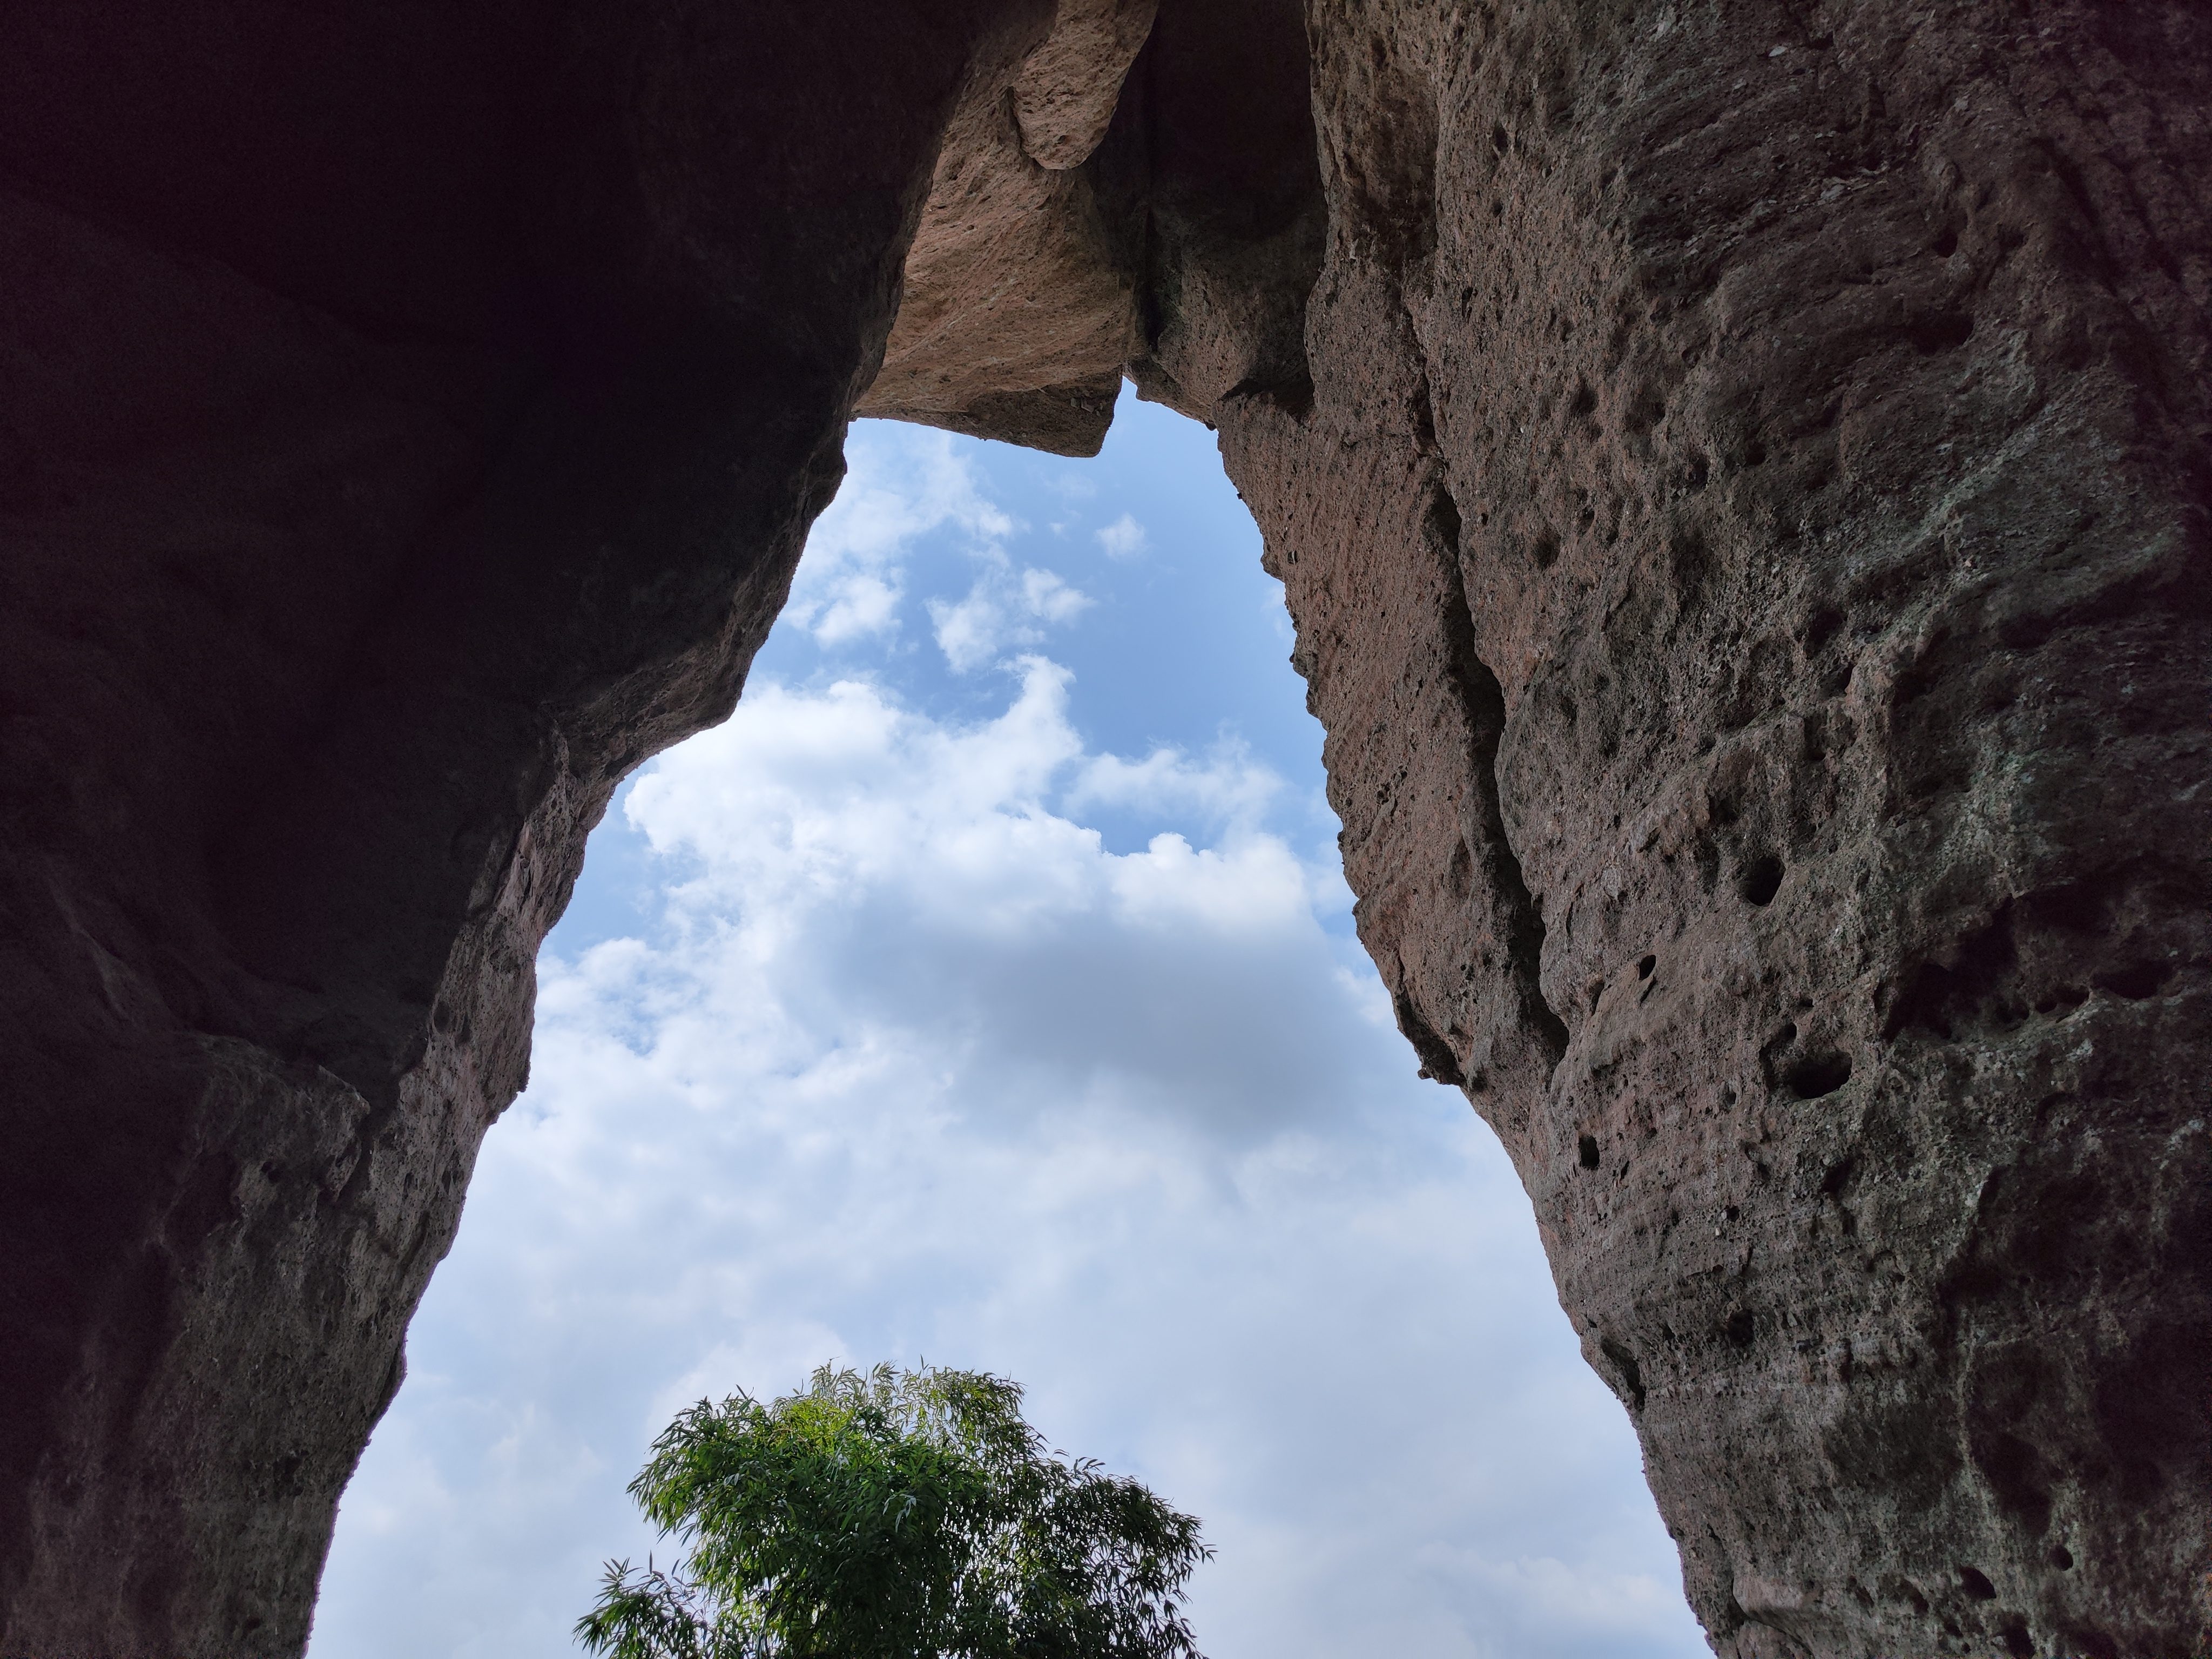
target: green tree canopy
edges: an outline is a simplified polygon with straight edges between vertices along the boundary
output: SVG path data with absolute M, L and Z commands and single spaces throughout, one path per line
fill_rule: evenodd
M 907 1372 L 881 1364 L 867 1374 L 825 1365 L 804 1390 L 764 1405 L 741 1392 L 716 1407 L 702 1400 L 677 1418 L 629 1489 L 648 1518 L 689 1552 L 667 1572 L 611 1562 L 597 1606 L 575 1627 L 586 1649 L 618 1659 L 1200 1659 L 1182 1612 L 1182 1587 L 1206 1551 L 1195 1519 L 1170 1509 L 1139 1482 L 1104 1474 L 1097 1461 L 1054 1455 L 1022 1416 L 1019 1385 L 987 1374 L 927 1367 Z

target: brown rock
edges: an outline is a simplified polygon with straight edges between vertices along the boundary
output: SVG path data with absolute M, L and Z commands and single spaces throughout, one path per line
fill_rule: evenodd
M 1061 0 L 1049 37 L 1030 53 L 1013 82 L 1013 105 L 1024 152 L 1041 167 L 1057 171 L 1076 167 L 1089 158 L 1103 138 L 1117 106 L 1123 81 L 1152 26 L 1158 0 Z
M 876 367 L 940 134 L 971 77 L 1009 75 L 1049 21 L 1046 6 L 826 3 L 740 17 L 726 7 L 221 6 L 15 7 L 0 23 L 0 1654 L 32 1659 L 242 1659 L 301 1651 L 338 1492 L 401 1375 L 404 1326 L 452 1235 L 478 1140 L 525 1079 L 535 948 L 566 901 L 588 832 L 621 775 L 659 746 L 726 714 L 786 590 L 806 526 L 835 489 L 846 413 Z
M 1133 297 L 1086 175 L 1068 171 L 1089 157 L 1104 134 L 1126 74 L 1152 22 L 1154 0 L 1065 0 L 1048 37 L 1004 76 L 976 76 L 947 131 L 920 226 L 905 264 L 904 294 L 881 371 L 854 412 L 911 420 L 1079 457 L 1098 453 L 1135 337 Z
M 1331 235 L 1305 324 L 1312 404 L 1251 394 L 1219 404 L 1224 452 L 1288 587 L 1365 940 L 1428 1073 L 1463 1085 L 1521 1168 L 1584 1352 L 1631 1409 L 1696 1609 L 1723 1655 L 2199 1652 L 2212 1548 L 2211 811 L 2205 485 L 2212 27 L 2195 7 L 1844 7 L 1460 11 L 1409 3 L 1326 9 L 1314 36 Z

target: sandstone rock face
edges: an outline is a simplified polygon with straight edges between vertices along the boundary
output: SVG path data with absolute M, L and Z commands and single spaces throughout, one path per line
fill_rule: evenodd
M 1304 324 L 1311 388 L 1263 387 L 1217 404 L 1224 452 L 1288 588 L 1366 942 L 1429 1073 L 1463 1086 L 1516 1159 L 1586 1356 L 1631 1409 L 1698 1613 L 1724 1656 L 2201 1653 L 2212 1551 L 2212 608 L 2207 599 L 2207 299 L 2212 299 L 2212 19 L 2195 6 L 1369 5 L 1312 9 L 1329 241 Z
M 1156 0 L 1065 0 L 1048 35 L 1023 60 L 1012 79 L 981 75 L 971 81 L 939 155 L 929 196 L 904 266 L 904 294 L 881 370 L 854 412 L 915 421 L 1079 457 L 1098 453 L 1138 335 L 1132 276 L 1121 269 L 1090 175 L 1070 171 L 1093 154 L 1108 130 L 1127 71 L 1151 28 Z
M 1097 447 L 1119 377 L 1217 428 L 1290 599 L 1367 943 L 1425 1071 L 1467 1091 L 1517 1161 L 1586 1354 L 1632 1413 L 1695 1607 L 1723 1656 L 2188 1655 L 2212 1642 L 2212 614 L 2207 556 L 2212 16 L 2185 0 L 1455 4 L 1442 0 L 825 0 L 806 6 L 273 5 L 19 6 L 0 22 L 0 1655 L 209 1657 L 298 1653 L 338 1490 L 401 1375 L 404 1326 L 453 1232 L 477 1144 L 525 1077 L 533 955 L 622 774 L 732 706 L 859 407 L 1076 453 Z
M 1127 71 L 1151 33 L 1158 0 L 1067 0 L 1057 9 L 1051 33 L 1026 58 L 1012 86 L 1013 105 L 1024 152 L 1042 169 L 1062 170 L 1078 166 L 1095 152 L 1110 125 Z

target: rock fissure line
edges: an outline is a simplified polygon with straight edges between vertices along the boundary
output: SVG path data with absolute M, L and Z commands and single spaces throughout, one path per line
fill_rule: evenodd
M 1569 1046 L 1567 1027 L 1544 994 L 1541 980 L 1546 931 L 1540 907 L 1531 894 L 1505 828 L 1497 757 L 1507 720 L 1503 690 L 1497 676 L 1478 654 L 1474 623 L 1460 568 L 1462 516 L 1447 485 L 1437 483 L 1428 522 L 1440 561 L 1448 659 L 1471 741 L 1468 772 L 1474 786 L 1476 827 L 1491 885 L 1497 894 L 1502 914 L 1499 926 L 1507 965 L 1526 1018 L 1554 1067 Z M 1479 1073 L 1470 1077 L 1440 1076 L 1440 1080 L 1480 1089 L 1487 1085 Z

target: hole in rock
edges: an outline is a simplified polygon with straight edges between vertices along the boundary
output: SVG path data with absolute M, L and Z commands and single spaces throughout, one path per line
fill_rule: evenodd
M 2092 985 L 2126 1000 L 2144 1000 L 2157 995 L 2172 975 L 2169 964 L 2153 962 L 2142 962 L 2092 976 Z
M 1653 954 L 1647 954 L 1639 960 L 1637 965 L 1637 975 L 1639 980 L 1649 979 L 1656 969 L 1656 957 Z
M 1967 1595 L 1978 1601 L 1995 1600 L 1997 1593 L 1989 1577 L 1972 1565 L 1962 1565 L 1958 1569 L 1961 1588 Z
M 1887 991 L 1883 1036 L 1891 1041 L 1914 1026 L 1948 1041 L 1960 1030 L 1983 1025 L 2001 1029 L 2019 1024 L 2029 1012 L 2020 991 L 2013 907 L 2002 905 L 1989 923 L 1962 937 L 1954 945 L 1953 966 L 1934 960 L 1917 964 L 1904 974 L 1894 991 Z
M 1839 1052 L 1831 1051 L 1804 1057 L 1790 1066 L 1784 1075 L 1785 1085 L 1801 1101 L 1820 1098 L 1842 1088 L 1852 1074 L 1852 1063 L 1849 1056 Z
M 1779 859 L 1771 855 L 1764 855 L 1755 859 L 1745 866 L 1739 878 L 1737 890 L 1741 897 L 1752 905 L 1763 908 L 1771 903 L 1778 891 L 1784 872 L 1784 866 Z
M 1441 549 L 1454 556 L 1460 551 L 1463 532 L 1463 519 L 1456 502 L 1449 491 L 1440 489 L 1431 492 L 1428 503 L 1427 520 L 1431 531 Z
M 451 1631 L 564 1627 L 590 1604 L 590 1561 L 651 1547 L 621 1494 L 675 1402 L 791 1390 L 823 1359 L 930 1361 L 1012 1375 L 1056 1444 L 1145 1458 L 1145 1480 L 1225 1540 L 1250 1527 L 1287 1528 L 1311 1573 L 1224 1554 L 1200 1573 L 1205 1650 L 1268 1652 L 1287 1619 L 1315 1652 L 1368 1652 L 1377 1571 L 1407 1619 L 1457 1621 L 1470 1591 L 1396 1570 L 1439 1541 L 1421 1516 L 1458 1515 L 1494 1441 L 1569 1437 L 1577 1491 L 1547 1500 L 1547 1525 L 1609 1538 L 1633 1514 L 1638 1573 L 1661 1578 L 1675 1563 L 1623 1413 L 1604 1395 L 1587 1413 L 1543 1385 L 1575 1347 L 1512 1164 L 1462 1097 L 1414 1079 L 1405 1038 L 1369 1016 L 1383 988 L 1358 943 L 1319 765 L 1322 730 L 1304 711 L 1290 619 L 1208 434 L 1156 405 L 1127 400 L 1097 460 L 1076 462 L 902 425 L 854 423 L 847 476 L 728 723 L 667 751 L 620 793 L 592 840 L 570 910 L 541 954 L 537 1065 L 529 1090 L 485 1139 L 463 1224 L 408 1339 L 414 1370 L 370 1444 L 341 1516 L 314 1638 L 318 1659 L 449 1650 Z M 1481 1004 L 1407 950 L 1421 1010 L 1468 1053 Z M 1513 1559 L 1527 1523 L 1511 1513 L 1451 1522 L 1450 1547 Z M 1350 1457 L 1282 1475 L 1316 1405 L 1344 1425 Z M 1484 886 L 1498 855 L 1476 838 L 1434 847 L 1431 880 Z M 1477 1216 L 1513 1246 L 1471 1286 L 1453 1216 Z M 1335 578 L 1320 540 L 1278 550 L 1294 584 Z M 1701 1644 L 1673 1593 L 1652 1622 L 1681 1653 Z M 1626 1347 L 1598 1365 L 1629 1401 L 1646 1384 Z M 527 1534 L 497 1553 L 486 1515 L 525 1515 Z M 484 1457 L 483 1424 L 511 1424 L 516 1459 Z M 1381 1482 L 1407 1519 L 1373 1519 L 1356 1500 Z M 1595 1134 L 1568 1139 L 1572 1168 L 1607 1168 Z M 1433 529 L 1443 551 L 1462 528 L 1440 495 Z M 1312 1373 L 1294 1407 L 1276 1387 L 1287 1364 Z M 1104 1310 L 1145 1310 L 1101 1347 Z M 1503 1593 L 1480 1617 L 1503 1628 L 1522 1608 Z M 1225 1172 L 1279 1170 L 1249 1193 Z M 1219 1608 L 1268 1607 L 1265 1626 Z
M 1963 312 L 1945 313 L 1912 325 L 1907 329 L 1907 337 L 1915 351 L 1923 356 L 1933 356 L 1963 346 L 1975 330 L 1973 318 Z
M 1937 236 L 1932 244 L 1930 251 L 1939 258 L 1948 258 L 1957 251 L 1959 239 L 1955 230 L 1947 226 Z
M 1754 1340 L 1756 1330 L 1755 1316 L 1747 1310 L 1739 1310 L 1730 1315 L 1724 1326 L 1724 1334 L 1730 1344 L 1741 1348 L 1748 1347 Z
M 1977 1426 L 1970 1439 L 1972 1455 L 1995 1492 L 2000 1510 L 2021 1525 L 2032 1535 L 2039 1537 L 2048 1529 L 2053 1501 L 2045 1479 L 2042 1459 L 2033 1447 L 2016 1435 L 1983 1424 Z
M 1686 594 L 1697 591 L 1705 581 L 1712 566 L 1712 552 L 1704 536 L 1693 530 L 1684 530 L 1669 538 L 1668 554 L 1674 585 Z
M 2047 1559 L 2050 1565 L 2061 1571 L 2070 1571 L 2075 1564 L 2075 1559 L 2070 1551 L 2063 1544 L 2053 1546 L 2048 1553 Z
M 2034 1644 L 2025 1619 L 2017 1613 L 2006 1616 L 2001 1626 L 2002 1639 L 2009 1659 L 2034 1659 Z
M 1640 1413 L 1645 1407 L 1648 1396 L 1641 1375 L 1640 1364 L 1631 1350 L 1613 1338 L 1601 1338 L 1601 1351 L 1615 1366 L 1632 1408 Z

